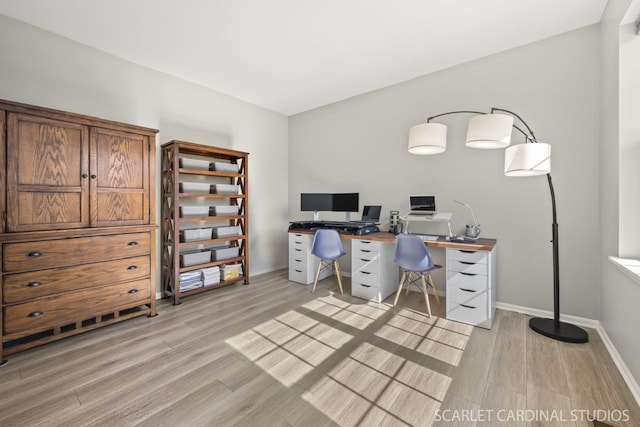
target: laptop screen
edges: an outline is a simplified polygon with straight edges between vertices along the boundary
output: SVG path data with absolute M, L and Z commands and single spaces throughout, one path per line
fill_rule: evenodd
M 365 205 L 363 209 L 362 220 L 363 221 L 365 221 L 378 222 L 380 218 L 381 208 L 381 206 L 375 206 Z
M 435 212 L 436 210 L 435 200 L 435 196 L 410 196 L 410 201 L 411 211 L 418 211 Z

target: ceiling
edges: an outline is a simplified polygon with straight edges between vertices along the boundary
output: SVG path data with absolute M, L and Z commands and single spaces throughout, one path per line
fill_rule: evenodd
M 286 115 L 294 114 L 407 80 L 439 70 L 599 22 L 607 0 L 253 0 L 0 0 L 0 13 L 133 62 L 215 90 Z

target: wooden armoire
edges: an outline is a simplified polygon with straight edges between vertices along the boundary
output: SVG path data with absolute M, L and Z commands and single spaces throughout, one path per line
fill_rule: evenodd
M 156 234 L 154 184 L 156 130 L 87 116 L 0 100 L 0 211 L 2 215 L 0 234 L 0 255 L 2 259 L 0 298 L 1 304 L 2 346 L 0 350 L 0 361 L 4 362 L 5 355 L 141 315 L 155 316 L 155 238 Z

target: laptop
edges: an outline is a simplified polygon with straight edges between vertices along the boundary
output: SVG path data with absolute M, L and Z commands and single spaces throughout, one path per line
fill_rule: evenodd
M 379 223 L 380 216 L 381 212 L 381 206 L 375 205 L 365 205 L 363 209 L 362 219 L 358 221 L 353 221 L 351 222 L 360 223 L 375 224 Z
M 431 216 L 437 214 L 436 207 L 435 196 L 410 196 L 410 205 L 411 209 L 408 215 L 425 216 Z

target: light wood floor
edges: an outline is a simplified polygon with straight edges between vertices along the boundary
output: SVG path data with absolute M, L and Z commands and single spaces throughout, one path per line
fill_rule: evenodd
M 423 299 L 414 291 L 393 309 L 389 303 L 377 304 L 338 294 L 336 278 L 322 280 L 315 295 L 305 286 L 287 281 L 284 270 L 254 278 L 249 286 L 238 285 L 186 298 L 179 307 L 161 301 L 156 318 L 138 318 L 7 357 L 10 361 L 0 369 L 0 426 L 116 426 L 120 425 L 171 426 L 358 426 L 403 425 L 476 426 L 558 425 L 591 426 L 591 422 L 518 422 L 509 416 L 545 413 L 571 419 L 573 410 L 628 411 L 629 422 L 608 422 L 620 426 L 640 426 L 640 411 L 596 332 L 590 331 L 591 341 L 584 345 L 559 343 L 529 331 L 527 316 L 499 310 L 491 331 L 443 319 L 444 299 L 439 306 L 431 299 L 435 317 L 426 318 Z M 473 419 L 467 422 L 436 422 L 436 414 L 443 416 Z M 492 421 L 476 423 L 481 414 Z

